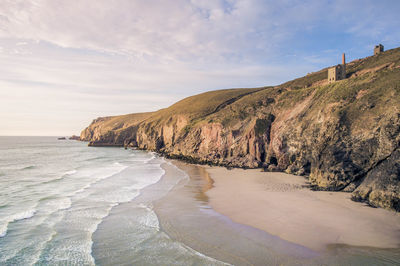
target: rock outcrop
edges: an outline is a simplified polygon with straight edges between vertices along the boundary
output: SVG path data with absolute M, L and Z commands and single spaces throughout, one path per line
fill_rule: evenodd
M 70 136 L 68 139 L 71 140 L 80 140 L 80 137 L 75 135 Z
M 157 151 L 173 158 L 185 159 L 193 162 L 217 164 L 229 167 L 262 168 L 268 171 L 279 171 L 306 176 L 315 189 L 352 192 L 352 199 L 359 201 L 365 201 L 374 206 L 400 211 L 400 49 L 396 48 L 374 56 L 352 62 L 347 65 L 348 78 L 331 84 L 326 84 L 327 68 L 278 86 L 250 89 L 234 89 L 209 92 L 187 98 L 165 109 L 152 113 L 134 114 L 122 116 L 99 118 L 93 121 L 91 125 L 82 132 L 81 140 L 91 141 L 91 145 L 107 145 L 128 146 Z
M 136 133 L 138 128 L 138 124 L 153 114 L 154 113 L 141 113 L 124 115 L 120 116 L 106 117 L 101 117 L 96 119 L 92 121 L 91 125 L 82 131 L 80 136 L 80 140 L 85 141 L 89 141 L 89 146 L 118 146 L 131 145 L 135 143 L 136 137 Z

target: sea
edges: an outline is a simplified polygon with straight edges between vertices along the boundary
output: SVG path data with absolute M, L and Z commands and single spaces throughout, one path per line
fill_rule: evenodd
M 156 192 L 145 194 L 143 190 L 155 184 L 162 178 L 164 171 L 161 165 L 168 162 L 154 153 L 114 147 L 88 147 L 87 143 L 70 140 L 59 140 L 55 137 L 0 137 L 0 265 L 165 265 L 169 264 L 188 265 L 224 265 L 224 263 L 204 255 L 177 241 L 173 240 L 160 229 L 159 220 L 153 209 L 152 202 L 166 194 L 177 184 L 189 176 L 176 168 L 176 175 L 169 181 L 158 187 Z M 129 204 L 129 211 L 118 211 L 118 205 Z

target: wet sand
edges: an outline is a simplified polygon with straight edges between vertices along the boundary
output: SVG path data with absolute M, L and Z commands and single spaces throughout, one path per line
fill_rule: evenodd
M 227 216 L 236 222 L 257 228 L 291 242 L 296 243 L 314 250 L 319 251 L 326 249 L 331 244 L 343 244 L 355 246 L 364 246 L 380 248 L 400 248 L 400 214 L 388 210 L 372 208 L 362 203 L 354 202 L 350 200 L 351 193 L 337 192 L 312 191 L 307 187 L 306 180 L 302 177 L 282 173 L 262 172 L 256 169 L 251 170 L 235 169 L 230 170 L 220 167 L 205 167 L 214 182 L 214 187 L 206 192 L 211 207 L 218 212 Z
M 257 170 L 227 170 L 223 168 L 198 166 L 172 160 L 173 165 L 164 164 L 165 178 L 176 175 L 178 168 L 188 174 L 187 178 L 181 181 L 165 196 L 154 202 L 154 210 L 159 220 L 161 231 L 166 233 L 170 238 L 181 243 L 202 254 L 233 265 L 395 265 L 400 259 L 400 248 L 384 248 L 353 246 L 338 243 L 359 243 L 339 240 L 354 239 L 344 236 L 331 243 L 331 237 L 335 236 L 331 231 L 336 230 L 335 223 L 344 223 L 338 228 L 348 228 L 347 232 L 357 240 L 370 241 L 366 236 L 356 237 L 351 231 L 361 232 L 360 228 L 374 228 L 378 233 L 370 232 L 366 235 L 384 239 L 383 243 L 371 241 L 373 247 L 385 243 L 389 246 L 396 245 L 394 239 L 398 237 L 399 215 L 379 209 L 374 209 L 346 199 L 348 194 L 325 193 L 333 198 L 328 200 L 319 192 L 312 196 L 313 191 L 303 188 L 304 178 L 276 173 L 271 173 L 273 177 L 266 180 L 265 173 L 261 173 Z M 334 217 L 336 222 L 327 221 L 331 211 L 335 210 L 334 214 L 342 215 L 341 209 L 345 209 L 345 215 L 351 215 L 355 210 L 359 219 L 354 219 Z M 375 217 L 366 221 L 360 220 L 370 214 Z M 306 219 L 295 221 L 300 217 L 313 217 L 310 222 Z M 309 201 L 318 203 L 308 207 Z M 293 191 L 297 191 L 296 196 L 290 195 Z M 274 197 L 263 194 L 274 193 Z M 301 240 L 304 235 L 307 241 Z M 380 228 L 375 226 L 380 222 Z M 348 206 L 355 204 L 353 208 Z M 357 212 L 360 207 L 362 211 Z M 386 237 L 381 236 L 387 233 Z M 285 200 L 286 195 L 289 199 Z
M 290 265 L 298 261 L 308 261 L 319 254 L 307 248 L 281 239 L 256 228 L 236 223 L 227 217 L 216 212 L 209 206 L 209 196 L 205 193 L 213 187 L 213 182 L 204 167 L 188 164 L 174 160 L 174 165 L 188 174 L 188 178 L 179 183 L 169 194 L 154 203 L 154 209 L 159 219 L 161 230 L 165 231 L 171 238 L 182 243 L 203 254 L 223 262 L 236 265 Z M 176 174 L 176 169 L 164 163 L 165 177 Z

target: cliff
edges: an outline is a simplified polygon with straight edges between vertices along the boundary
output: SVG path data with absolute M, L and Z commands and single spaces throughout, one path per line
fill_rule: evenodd
M 122 146 L 130 144 L 133 145 L 135 144 L 135 138 L 139 123 L 140 123 L 153 114 L 154 113 L 149 112 L 147 113 L 142 113 L 123 115 L 119 116 L 101 117 L 96 119 L 92 121 L 91 125 L 82 131 L 80 136 L 80 140 L 85 141 L 89 141 L 89 146 Z
M 234 89 L 214 91 L 186 98 L 169 107 L 156 112 L 112 117 L 98 118 L 80 134 L 82 140 L 91 141 L 90 145 L 123 145 L 158 151 L 170 157 L 190 160 L 194 162 L 209 163 L 231 167 L 257 168 L 261 167 L 269 171 L 279 171 L 306 176 L 315 189 L 352 192 L 353 200 L 368 202 L 372 206 L 400 211 L 400 47 L 347 64 L 347 79 L 327 84 L 327 68 L 278 86 L 249 89 Z

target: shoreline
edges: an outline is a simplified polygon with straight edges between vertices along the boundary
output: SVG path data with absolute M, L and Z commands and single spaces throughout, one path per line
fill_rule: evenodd
M 236 193 L 220 183 L 221 177 L 231 181 L 234 176 L 231 171 L 221 167 L 205 167 L 201 165 L 190 164 L 177 160 L 165 160 L 169 163 L 163 165 L 168 167 L 170 171 L 165 171 L 164 178 L 168 178 L 179 170 L 185 172 L 188 177 L 179 182 L 167 195 L 154 202 L 153 209 L 158 218 L 161 231 L 166 233 L 172 240 L 179 242 L 204 255 L 215 259 L 220 262 L 228 263 L 234 265 L 371 265 L 394 264 L 400 259 L 400 249 L 397 245 L 393 248 L 374 247 L 336 243 L 318 244 L 317 248 L 312 248 L 299 241 L 290 241 L 261 227 L 257 227 L 254 223 L 263 220 L 250 216 L 236 205 L 237 201 L 248 201 L 240 198 L 240 193 Z M 374 209 L 364 204 L 347 199 L 336 207 L 340 209 L 345 207 L 348 202 L 364 207 L 373 213 L 382 212 L 396 217 L 396 227 L 400 218 L 397 213 L 381 209 Z M 275 192 L 283 191 L 290 194 L 290 187 L 302 188 L 302 184 L 294 184 L 288 180 L 283 185 L 275 185 Z M 216 205 L 217 196 L 212 193 L 226 196 L 223 201 L 235 211 L 232 215 Z M 250 195 L 260 194 L 240 186 L 235 186 L 245 194 Z M 308 193 L 325 193 L 334 195 L 338 192 L 311 191 L 307 188 Z M 358 230 L 360 224 L 351 224 L 349 230 Z M 321 233 L 318 229 L 309 224 L 307 229 Z M 251 177 L 250 173 L 258 170 L 239 170 Z M 216 176 L 212 169 L 219 169 L 223 175 Z M 251 218 L 249 223 L 239 220 L 235 215 L 246 219 Z M 283 216 L 284 221 L 291 222 L 290 216 Z M 306 182 L 302 177 L 294 176 L 297 180 L 299 177 L 301 182 Z M 387 221 L 383 221 L 378 227 L 384 227 Z M 255 187 L 261 188 L 259 183 L 254 183 Z M 261 211 L 255 216 L 263 216 Z M 224 188 L 224 193 L 221 194 L 220 188 Z M 390 240 L 396 235 L 389 235 Z M 266 172 L 257 172 L 262 175 Z M 250 207 L 248 210 L 255 212 Z M 397 236 L 400 231 L 396 231 Z M 262 194 L 266 194 L 264 190 Z
M 270 173 L 278 173 L 287 174 L 284 169 L 273 168 L 277 170 L 268 170 L 263 167 L 251 167 L 234 165 L 226 163 L 216 163 L 210 160 L 197 158 L 193 157 L 189 155 L 184 155 L 170 154 L 161 150 L 155 149 L 140 148 L 136 146 L 132 146 L 120 143 L 111 143 L 94 141 L 84 140 L 79 139 L 79 141 L 84 142 L 88 142 L 88 146 L 93 147 L 122 147 L 126 149 L 140 150 L 150 152 L 155 152 L 160 156 L 168 160 L 174 160 L 194 165 L 200 165 L 206 167 L 220 167 L 225 168 L 228 170 L 236 169 L 249 170 L 264 170 Z M 400 213 L 397 209 L 393 207 L 389 207 L 381 205 L 374 205 L 367 199 L 359 196 L 353 195 L 349 198 L 355 202 L 364 203 L 373 208 L 381 208 L 386 210 L 393 211 Z M 316 185 L 306 184 L 311 190 L 316 191 L 347 193 L 351 193 L 354 191 L 345 191 L 344 189 L 338 190 L 320 187 Z M 294 176 L 303 177 L 309 177 L 309 175 L 289 174 Z
M 216 211 L 230 218 L 235 222 L 257 228 L 285 240 L 302 245 L 316 251 L 323 251 L 333 245 L 346 245 L 364 247 L 395 249 L 400 248 L 400 214 L 389 210 L 373 208 L 366 204 L 352 201 L 349 193 L 342 192 L 314 191 L 308 188 L 306 181 L 303 177 L 277 172 L 264 172 L 254 169 L 226 169 L 222 167 L 208 166 L 204 167 L 214 181 L 214 187 L 206 192 L 210 200 L 210 206 Z
M 213 182 L 204 167 L 173 160 L 168 160 L 173 166 L 187 174 L 188 178 L 180 182 L 166 195 L 153 203 L 153 208 L 159 220 L 161 230 L 165 232 L 170 238 L 182 243 L 194 250 L 204 255 L 225 263 L 236 265 L 293 265 L 298 261 L 305 261 L 309 262 L 319 256 L 319 253 L 297 244 L 286 241 L 256 228 L 233 221 L 228 217 L 212 209 L 209 204 L 209 198 L 206 192 L 212 189 Z M 171 175 L 175 170 L 165 164 L 161 167 L 166 171 L 164 177 Z

